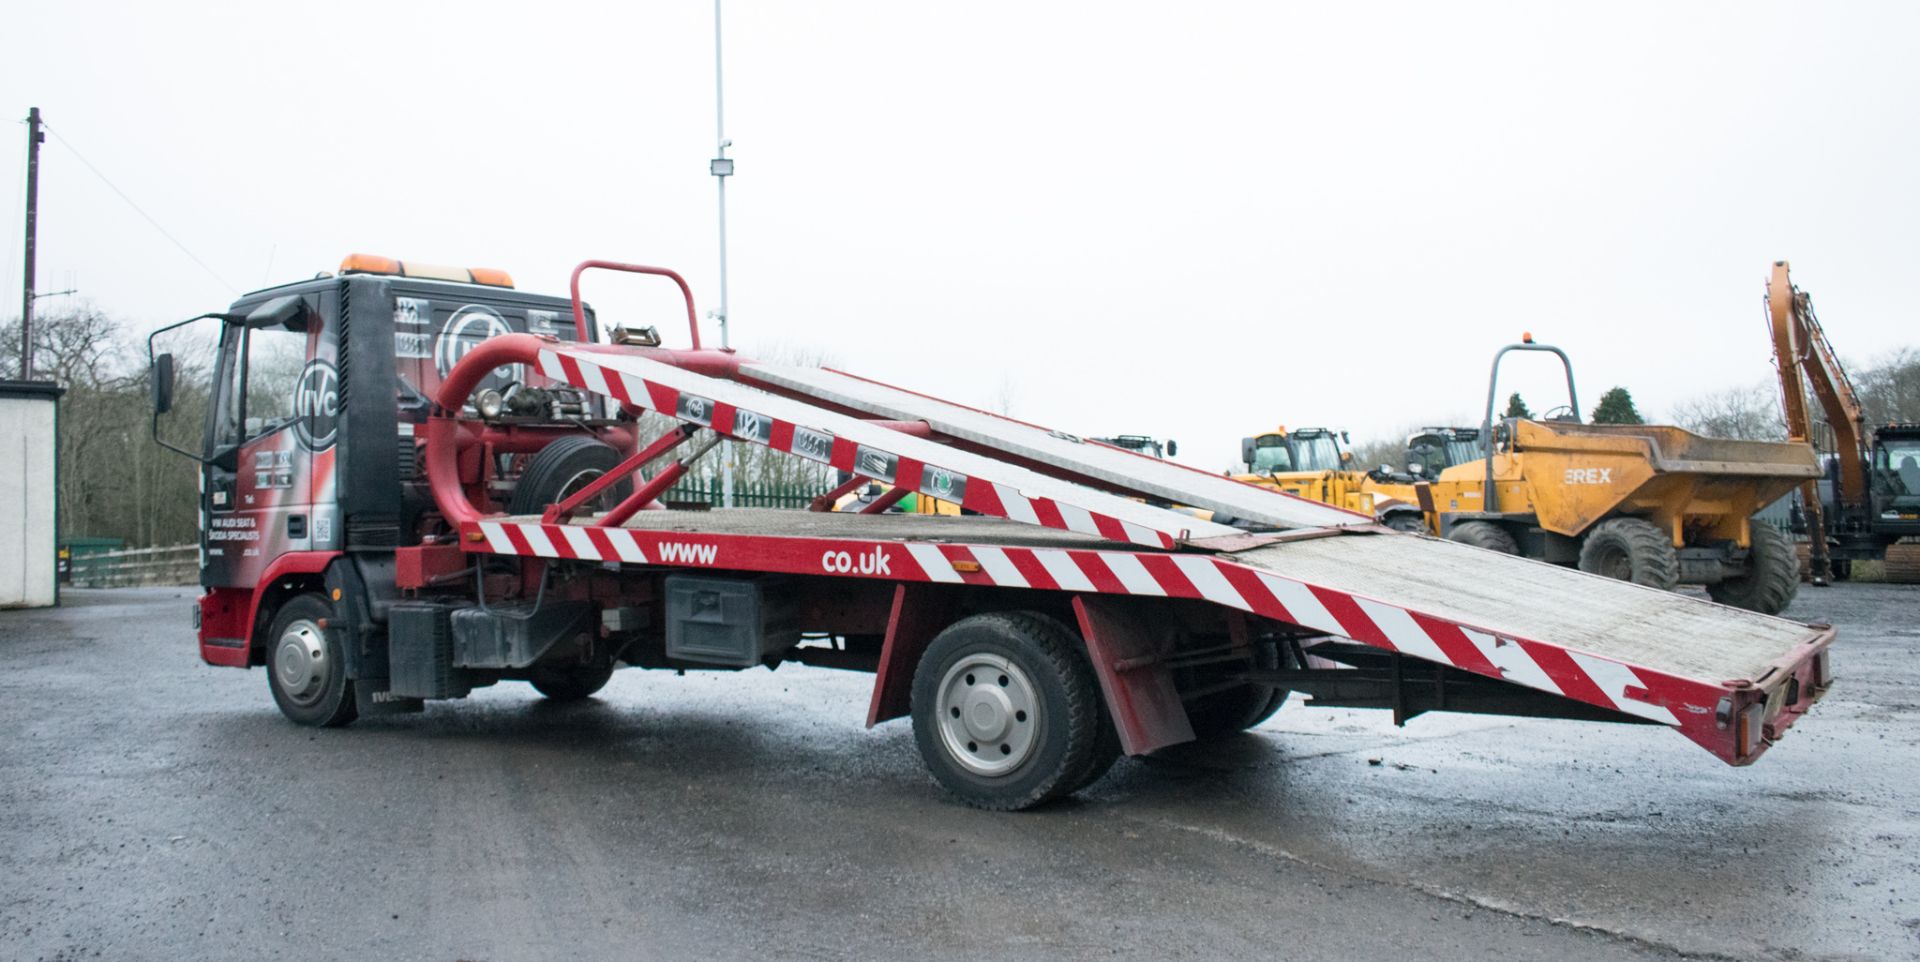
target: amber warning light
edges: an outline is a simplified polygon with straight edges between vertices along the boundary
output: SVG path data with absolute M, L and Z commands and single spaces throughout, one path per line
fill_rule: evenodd
M 340 265 L 340 274 L 365 273 L 431 279 L 509 288 L 514 286 L 510 275 L 503 270 L 492 268 L 462 268 L 406 262 L 382 256 L 355 253 L 347 256 Z

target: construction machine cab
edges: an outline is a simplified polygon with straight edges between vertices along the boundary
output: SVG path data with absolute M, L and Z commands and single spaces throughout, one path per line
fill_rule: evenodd
M 1463 427 L 1427 427 L 1408 436 L 1407 443 L 1406 467 L 1409 474 L 1429 478 L 1438 477 L 1440 473 L 1448 468 L 1478 460 L 1486 456 L 1479 428 Z
M 1351 458 L 1350 452 L 1344 451 L 1340 445 L 1348 439 L 1346 433 L 1320 427 L 1289 430 L 1282 425 L 1274 432 L 1242 439 L 1242 459 L 1250 473 L 1264 475 L 1341 470 Z
M 1871 489 L 1877 525 L 1890 535 L 1920 536 L 1920 422 L 1886 425 L 1875 432 L 1871 454 Z

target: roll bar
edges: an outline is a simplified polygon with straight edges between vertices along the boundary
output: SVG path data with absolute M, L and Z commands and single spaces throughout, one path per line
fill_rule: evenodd
M 1569 357 L 1564 351 L 1554 346 L 1534 343 L 1529 335 L 1522 343 L 1508 344 L 1497 351 L 1491 366 L 1486 407 L 1482 425 L 1482 435 L 1487 451 L 1482 510 L 1492 512 L 1497 510 L 1498 496 L 1494 479 L 1494 410 L 1497 394 L 1497 380 L 1501 362 L 1505 355 L 1512 351 L 1546 352 L 1556 355 L 1562 363 L 1566 375 L 1569 403 L 1576 423 L 1579 418 L 1579 409 L 1573 371 Z
M 586 260 L 576 266 L 572 273 L 570 283 L 573 316 L 576 327 L 576 334 L 580 343 L 589 343 L 593 341 L 587 326 L 580 291 L 580 278 L 585 271 L 594 268 L 667 277 L 679 287 L 685 301 L 690 330 L 691 346 L 695 351 L 701 349 L 694 299 L 688 284 L 677 272 L 664 268 L 601 260 Z

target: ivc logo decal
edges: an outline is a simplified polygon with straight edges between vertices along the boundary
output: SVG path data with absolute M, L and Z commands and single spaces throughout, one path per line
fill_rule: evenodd
M 876 546 L 870 550 L 855 555 L 845 551 L 827 551 L 821 556 L 823 570 L 829 573 L 836 573 L 870 575 L 890 575 L 890 557 L 882 547 Z
M 298 442 L 309 451 L 323 450 L 333 445 L 336 437 L 340 398 L 338 372 L 331 362 L 316 359 L 305 366 L 296 385 L 293 408 L 294 415 L 293 428 Z
M 1564 483 L 1571 485 L 1576 484 L 1612 484 L 1611 468 L 1567 468 L 1564 475 Z

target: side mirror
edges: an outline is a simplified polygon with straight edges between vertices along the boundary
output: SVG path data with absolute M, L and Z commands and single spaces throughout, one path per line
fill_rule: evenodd
M 168 413 L 172 409 L 174 394 L 175 371 L 173 354 L 163 353 L 154 358 L 150 370 L 153 410 L 156 415 Z
M 1168 457 L 1173 457 L 1177 456 L 1178 448 L 1176 441 L 1169 439 L 1166 444 L 1166 453 Z
M 1241 459 L 1243 463 L 1249 466 L 1255 463 L 1255 438 L 1241 438 Z

